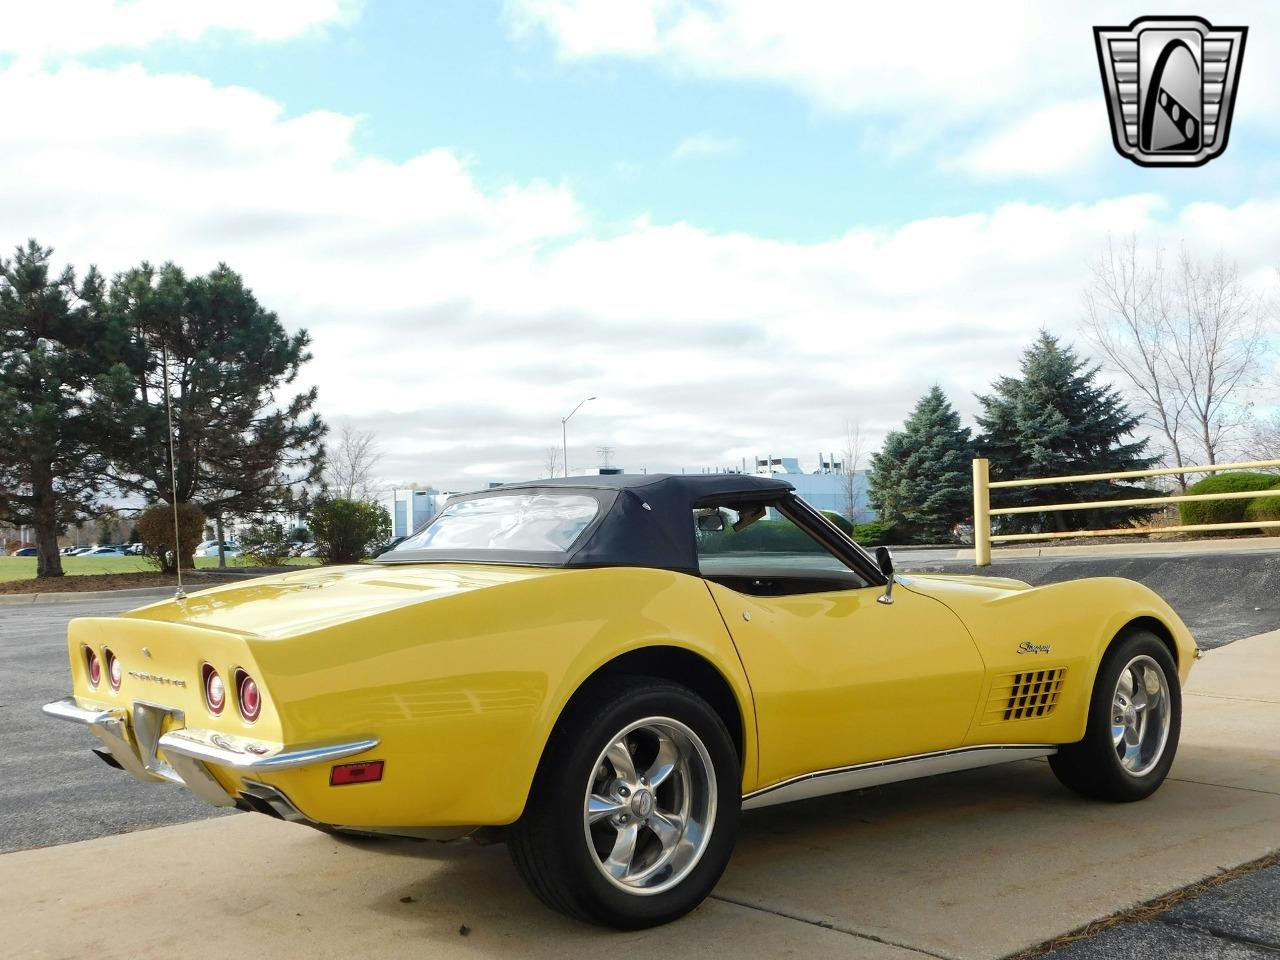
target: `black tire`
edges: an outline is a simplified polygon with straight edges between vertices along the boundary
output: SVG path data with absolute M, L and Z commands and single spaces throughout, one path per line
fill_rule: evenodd
M 640 675 L 603 678 L 577 696 L 557 725 L 537 770 L 523 815 L 508 833 L 508 847 L 517 869 L 534 894 L 548 906 L 571 917 L 621 929 L 639 929 L 669 922 L 691 911 L 706 898 L 720 878 L 733 849 L 741 801 L 741 766 L 734 744 L 721 718 L 700 696 L 677 684 Z M 669 887 L 643 892 L 606 877 L 597 846 L 600 831 L 621 833 L 616 818 L 589 828 L 584 824 L 588 790 L 599 793 L 598 783 L 619 784 L 616 767 L 602 761 L 605 751 L 630 725 L 649 719 L 668 721 L 696 739 L 686 741 L 696 755 L 651 793 L 655 807 L 663 790 L 681 791 L 680 796 L 697 796 L 691 771 L 695 765 L 711 788 L 701 791 L 714 797 L 706 806 L 711 811 L 700 854 L 680 870 L 670 867 Z M 649 852 L 663 846 L 657 833 L 650 834 L 628 806 L 619 816 L 633 819 Z M 643 726 L 631 735 L 636 771 L 646 766 L 644 737 L 650 729 Z M 638 789 L 632 799 L 640 802 Z
M 1077 743 L 1063 746 L 1050 759 L 1050 765 L 1061 783 L 1084 796 L 1114 802 L 1134 802 L 1150 796 L 1164 781 L 1173 762 L 1179 740 L 1182 709 L 1180 685 L 1175 662 L 1167 646 L 1156 635 L 1144 630 L 1137 630 L 1118 637 L 1102 658 L 1092 694 L 1085 737 Z M 1144 666 L 1154 664 L 1163 675 L 1169 716 L 1169 728 L 1159 755 L 1132 761 L 1141 768 L 1133 772 L 1122 763 L 1118 746 L 1113 738 L 1114 700 L 1122 672 L 1136 662 Z

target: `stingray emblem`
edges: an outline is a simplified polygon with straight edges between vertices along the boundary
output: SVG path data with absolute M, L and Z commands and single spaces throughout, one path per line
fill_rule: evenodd
M 1109 107 L 1114 145 L 1119 153 L 1141 166 L 1198 166 L 1221 154 L 1227 143 L 1248 27 L 1215 27 L 1199 17 L 1143 17 L 1124 27 L 1094 27 L 1094 31 L 1104 90 Z

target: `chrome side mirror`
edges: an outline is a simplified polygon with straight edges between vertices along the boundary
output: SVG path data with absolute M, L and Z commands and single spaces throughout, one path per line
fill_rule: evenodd
M 891 551 L 888 546 L 880 546 L 876 548 L 875 555 L 880 571 L 885 577 L 887 582 L 884 594 L 877 598 L 877 602 L 884 604 L 893 604 L 892 596 L 894 585 L 894 564 Z

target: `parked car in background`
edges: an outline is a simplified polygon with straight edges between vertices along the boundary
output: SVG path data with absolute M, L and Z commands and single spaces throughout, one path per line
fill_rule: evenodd
M 145 552 L 145 546 L 141 543 L 130 543 L 125 548 L 126 553 L 130 555 L 143 555 Z
M 212 541 L 204 545 L 198 546 L 194 555 L 197 557 L 212 557 L 216 558 L 219 554 L 218 545 L 218 541 Z M 223 552 L 226 557 L 237 557 L 241 555 L 242 551 L 240 546 L 237 543 L 229 542 L 224 545 Z
M 69 555 L 74 556 L 80 556 L 86 554 L 96 548 L 92 546 L 76 547 L 71 551 Z
M 118 546 L 98 546 L 90 549 L 81 555 L 98 557 L 99 556 L 126 556 L 124 549 Z
M 26 547 L 14 551 L 9 555 L 16 557 L 34 557 L 38 555 L 37 549 L 33 547 Z

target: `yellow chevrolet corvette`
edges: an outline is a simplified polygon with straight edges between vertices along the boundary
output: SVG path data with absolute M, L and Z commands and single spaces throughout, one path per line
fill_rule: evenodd
M 142 780 L 178 782 L 210 803 L 250 810 L 330 831 L 436 838 L 502 831 L 517 868 L 539 898 L 569 915 L 627 929 L 667 922 L 691 910 L 711 892 L 731 856 L 740 810 L 1007 761 L 1044 756 L 1067 788 L 1104 800 L 1135 801 L 1155 791 L 1170 769 L 1180 732 L 1181 688 L 1198 650 L 1186 627 L 1162 598 L 1135 582 L 1105 577 L 1033 588 L 1013 580 L 959 576 L 895 576 L 887 550 L 872 558 L 777 478 L 723 475 L 585 477 L 512 485 L 454 498 L 435 520 L 373 564 L 303 571 L 217 588 L 113 617 L 73 620 L 68 637 L 73 696 L 44 707 L 53 716 L 84 724 L 98 737 L 101 758 Z

